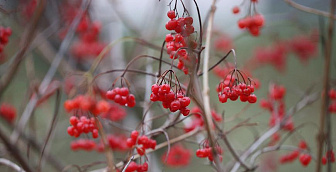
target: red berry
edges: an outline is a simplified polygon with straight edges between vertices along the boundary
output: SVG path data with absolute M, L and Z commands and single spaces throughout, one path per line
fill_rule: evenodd
M 176 16 L 175 11 L 172 10 L 167 12 L 167 16 L 171 19 L 174 19 Z
M 233 14 L 238 14 L 240 12 L 240 8 L 237 6 L 235 6 L 232 10 Z
M 250 96 L 249 94 L 248 101 L 250 103 L 255 103 L 257 101 L 257 97 L 253 94 L 251 94 Z

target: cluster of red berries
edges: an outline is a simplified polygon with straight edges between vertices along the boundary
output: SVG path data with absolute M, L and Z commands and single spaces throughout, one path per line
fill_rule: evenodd
M 119 121 L 125 118 L 127 114 L 125 109 L 120 106 L 119 104 L 111 103 L 110 102 L 109 108 L 107 112 L 101 114 L 100 116 L 103 118 L 113 121 Z
M 193 18 L 189 16 L 187 17 L 181 17 L 176 20 L 176 16 L 175 11 L 171 10 L 172 11 L 168 11 L 167 15 L 170 19 L 166 24 L 165 26 L 167 30 L 172 31 L 174 30 L 176 33 L 180 33 L 183 37 L 187 37 L 194 33 L 194 27 L 192 26 L 193 22 Z
M 190 150 L 183 147 L 182 145 L 178 144 L 173 146 L 172 146 L 168 155 L 168 158 L 167 155 L 166 157 L 167 153 L 163 154 L 162 159 L 161 157 L 162 162 L 166 163 L 168 166 L 175 167 L 179 167 L 186 166 L 189 164 L 191 157 L 191 152 Z
M 173 59 L 179 59 L 177 66 L 180 69 L 186 74 L 188 74 L 188 69 L 185 65 L 185 62 L 190 60 L 189 55 L 186 49 L 181 49 L 179 48 L 186 47 L 187 47 L 187 45 L 182 35 L 180 34 L 174 34 L 176 35 L 171 34 L 167 34 L 165 39 L 166 43 L 167 53 L 168 53 L 170 58 Z M 196 42 L 191 41 L 192 46 L 190 46 L 194 49 L 195 49 L 197 45 Z
M 291 40 L 289 45 L 288 45 L 290 49 L 299 59 L 302 63 L 306 63 L 308 59 L 315 56 L 317 53 L 318 48 L 317 45 L 316 41 L 313 40 L 315 39 L 309 38 L 310 37 L 300 35 L 300 36 L 295 37 Z
M 186 74 L 188 74 L 188 69 L 186 65 L 185 66 L 185 62 L 190 60 L 189 55 L 186 49 L 179 49 L 185 47 L 186 48 L 190 47 L 194 50 L 197 46 L 197 42 L 193 41 L 186 40 L 186 37 L 189 37 L 193 32 L 194 34 L 194 27 L 192 26 L 193 22 L 193 18 L 189 16 L 187 17 L 181 17 L 176 20 L 176 16 L 175 11 L 171 10 L 172 11 L 168 11 L 167 15 L 170 19 L 170 21 L 168 21 L 166 25 L 166 29 L 170 31 L 174 31 L 177 33 L 167 34 L 165 39 L 166 43 L 167 52 L 169 55 L 171 59 L 179 59 L 177 66 L 180 69 Z
M 336 91 L 335 89 L 331 89 L 330 88 L 329 93 L 328 95 L 332 102 L 330 104 L 328 108 L 329 112 L 332 113 L 336 113 Z
M 285 163 L 289 163 L 294 161 L 299 157 L 300 153 L 300 151 L 299 150 L 295 150 L 293 151 L 288 154 L 286 154 L 280 157 L 280 163 L 284 164 Z M 308 147 L 306 142 L 302 140 L 299 143 L 298 147 L 303 150 L 306 150 Z M 308 158 L 303 158 L 306 159 Z M 305 153 L 304 155 L 306 155 Z
M 101 31 L 101 23 L 97 21 L 92 21 L 92 20 L 88 13 L 84 13 L 84 15 L 81 19 L 76 29 L 76 33 L 79 39 L 71 46 L 71 52 L 74 57 L 79 60 L 81 59 L 94 58 L 99 55 L 101 51 L 106 47 L 106 43 L 99 41 L 99 35 Z M 62 13 L 61 13 L 63 21 L 65 27 L 61 31 L 59 35 L 62 40 L 68 31 L 70 25 L 78 13 L 81 11 L 80 4 L 72 3 L 64 3 L 62 7 Z
M 156 145 L 156 141 L 151 139 L 144 135 L 139 137 L 139 132 L 135 130 L 131 132 L 130 139 L 129 137 L 126 141 L 127 146 L 130 148 L 134 147 L 136 145 L 143 145 L 141 146 L 137 146 L 136 149 L 139 155 L 141 156 L 145 154 L 147 149 L 152 148 L 150 149 L 155 149 Z
M 262 15 L 256 12 L 254 12 L 254 14 L 252 13 L 244 18 L 240 19 L 238 22 L 238 27 L 241 29 L 248 29 L 252 36 L 257 36 L 260 34 L 260 30 L 261 28 L 264 24 L 264 19 Z M 255 0 L 251 0 L 250 2 L 249 9 L 250 13 L 252 10 L 255 11 L 255 4 L 258 2 Z M 232 10 L 233 14 L 237 14 L 240 12 L 240 8 L 238 6 L 234 6 Z
M 0 53 L 4 52 L 3 51 L 4 46 L 8 43 L 9 39 L 9 37 L 12 33 L 12 31 L 10 27 L 5 28 L 1 26 L 0 27 Z
M 197 149 L 196 154 L 197 157 L 202 158 L 207 158 L 210 160 L 208 161 L 213 161 L 214 159 L 212 151 L 212 149 L 209 145 L 208 141 L 205 141 L 205 143 L 201 149 Z M 216 145 L 215 148 L 218 154 L 220 162 L 221 160 L 222 162 L 222 150 L 220 146 L 218 145 Z
M 166 84 L 159 85 L 155 84 L 153 84 L 151 88 L 152 94 L 151 92 L 150 99 L 150 100 L 154 102 L 157 101 L 161 101 L 164 108 L 170 108 L 168 109 L 172 112 L 176 112 L 178 110 L 185 116 L 187 116 L 188 115 L 190 111 L 187 107 L 190 103 L 190 98 L 185 96 L 184 95 L 179 93 L 175 94 L 173 90 L 171 89 L 170 85 Z
M 328 160 L 328 158 L 330 162 L 333 163 L 335 162 L 335 155 L 333 151 L 334 150 L 330 150 L 328 151 L 327 151 L 325 156 L 322 157 L 322 163 L 323 165 L 327 164 Z
M 252 63 L 257 63 L 257 65 L 260 65 L 269 64 L 275 67 L 278 71 L 282 71 L 285 69 L 287 58 L 288 50 L 287 45 L 283 42 L 277 42 L 268 47 L 257 47 L 254 52 L 253 58 L 251 60 Z
M 86 134 L 91 132 L 93 138 L 98 138 L 99 134 L 98 133 L 98 129 L 96 125 L 95 119 L 92 117 L 93 118 L 88 118 L 84 116 L 81 116 L 79 120 L 79 118 L 75 116 L 71 116 L 69 120 L 69 121 L 72 126 L 69 126 L 67 130 L 68 134 L 71 136 L 78 137 L 83 133 L 85 133 Z
M 96 148 L 96 144 L 93 140 L 87 139 L 78 139 L 80 140 L 72 141 L 70 145 L 70 146 L 73 151 L 81 150 L 90 151 L 94 150 Z
M 16 117 L 16 108 L 10 104 L 6 103 L 2 103 L 4 104 L 1 104 L 0 109 L 0 116 L 6 120 L 7 122 L 12 123 L 13 123 Z
M 250 64 L 258 66 L 259 65 L 264 65 L 269 64 L 275 67 L 279 71 L 284 71 L 289 53 L 292 53 L 298 57 L 301 63 L 305 64 L 308 60 L 312 58 L 317 54 L 318 46 L 316 39 L 313 35 L 315 34 L 313 33 L 310 35 L 300 35 L 293 38 L 289 40 L 283 40 L 275 42 L 271 46 L 267 47 L 263 46 L 264 47 L 257 47 L 254 52 L 252 59 L 250 60 Z
M 239 20 L 238 23 L 238 27 L 242 29 L 247 28 L 252 35 L 255 36 L 259 36 L 260 32 L 260 29 L 263 27 L 264 23 L 264 19 L 262 15 L 260 14 L 256 14 L 252 16 L 248 16 Z
M 269 94 L 268 99 L 264 99 L 260 101 L 260 106 L 265 109 L 269 111 L 270 111 L 271 114 L 269 122 L 269 126 L 272 127 L 279 123 L 284 119 L 285 115 L 285 108 L 284 97 L 286 93 L 286 89 L 284 86 L 280 85 L 272 84 L 269 88 Z M 294 128 L 294 124 L 292 120 L 291 116 L 289 116 L 286 121 L 284 125 L 281 127 L 285 130 L 292 131 Z
M 22 5 L 21 10 L 20 9 L 22 16 L 26 19 L 30 19 L 33 15 L 37 6 L 37 0 L 26 0 L 28 1 L 23 1 L 25 2 L 19 5 Z M 22 0 L 21 2 L 23 2 Z
M 190 124 L 185 126 L 184 129 L 185 132 L 189 132 L 193 130 L 198 127 L 203 127 L 204 125 L 204 121 L 202 115 L 203 114 L 202 110 L 198 107 L 194 107 L 191 111 L 191 115 L 192 113 L 194 117 L 193 117 L 191 122 Z M 215 110 L 212 110 L 211 113 L 212 117 L 215 121 L 220 122 L 222 121 L 222 116 L 218 114 Z
M 242 102 L 244 102 L 255 103 L 257 100 L 257 98 L 255 94 L 253 94 L 254 90 L 254 86 L 251 84 L 248 85 L 244 83 L 241 83 L 237 84 L 236 79 L 233 75 L 228 75 L 225 80 L 221 82 L 217 88 L 219 101 L 222 103 L 226 103 L 228 98 L 233 101 L 236 101 L 239 97 Z
M 220 51 L 221 52 L 226 53 L 232 49 L 234 48 L 233 41 L 231 37 L 229 35 L 225 34 L 221 34 L 218 38 L 217 37 L 214 43 L 214 47 L 216 51 Z
M 74 110 L 82 110 L 86 112 L 90 112 L 95 115 L 98 115 L 102 113 L 106 112 L 110 109 L 110 105 L 107 101 L 103 100 L 98 101 L 98 102 L 93 98 L 91 96 L 85 95 L 79 95 L 75 97 L 75 98 L 67 100 L 64 103 L 64 108 L 65 108 L 67 112 L 71 112 Z
M 136 103 L 135 101 L 135 97 L 134 95 L 129 93 L 129 89 L 125 87 L 123 87 L 121 88 L 117 87 L 111 90 L 107 91 L 106 95 L 106 99 L 107 98 L 114 101 L 115 102 L 123 106 L 134 107 Z
M 124 151 L 128 149 L 128 147 L 126 143 L 126 139 L 128 139 L 124 136 L 119 136 L 113 135 L 109 134 L 111 135 L 107 135 L 107 141 L 110 148 L 115 151 Z M 101 141 L 98 145 L 97 143 L 96 150 L 99 152 L 104 152 L 105 148 L 103 143 Z
M 146 162 L 141 165 L 136 164 L 134 161 L 132 161 L 125 170 L 125 172 L 133 172 L 137 171 L 138 172 L 144 172 L 148 171 L 148 166 L 147 162 Z

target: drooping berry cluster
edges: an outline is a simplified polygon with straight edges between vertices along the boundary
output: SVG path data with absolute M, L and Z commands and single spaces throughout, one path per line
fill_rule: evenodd
M 10 104 L 6 103 L 2 103 L 4 104 L 1 104 L 0 109 L 0 116 L 6 120 L 7 122 L 12 123 L 13 123 L 16 117 L 16 108 Z
M 98 138 L 99 134 L 98 133 L 98 129 L 96 125 L 95 119 L 92 117 L 93 118 L 88 118 L 84 116 L 81 116 L 79 120 L 79 118 L 75 116 L 71 116 L 69 120 L 69 121 L 72 126 L 69 126 L 67 130 L 67 131 L 69 135 L 74 137 L 78 137 L 83 133 L 87 134 L 91 132 L 93 138 Z
M 327 164 L 328 160 L 330 161 L 328 162 L 334 163 L 335 161 L 335 155 L 333 151 L 334 150 L 330 150 L 328 151 L 327 151 L 325 156 L 322 157 L 322 163 L 323 165 Z
M 208 140 L 207 140 L 203 142 L 202 147 L 203 148 L 197 149 L 196 154 L 197 157 L 202 158 L 207 158 L 210 160 L 208 161 L 213 161 L 214 159 L 212 151 L 212 149 L 209 145 Z M 218 145 L 216 145 L 215 148 L 218 154 L 219 160 L 222 161 L 222 150 L 220 146 Z
M 128 150 L 127 141 L 126 143 L 127 138 L 125 136 L 121 135 L 121 136 L 109 134 L 108 136 L 107 134 L 107 138 L 108 146 L 113 149 L 111 150 L 118 151 L 123 151 Z M 105 148 L 104 144 L 101 141 L 98 145 L 97 143 L 96 150 L 99 152 L 104 152 Z
M 121 105 L 130 107 L 134 107 L 135 105 L 136 104 L 134 95 L 129 93 L 129 89 L 125 87 L 123 87 L 121 88 L 117 87 L 111 90 L 107 91 L 106 95 L 106 99 L 107 98 L 114 101 L 115 102 Z
M 96 148 L 96 144 L 93 140 L 87 139 L 81 139 L 73 141 L 72 141 L 70 145 L 71 149 L 74 151 L 80 150 L 91 151 L 95 149 Z
M 136 172 L 134 171 L 140 172 L 144 172 L 148 171 L 148 163 L 146 162 L 141 165 L 139 165 L 133 161 L 132 161 L 125 170 L 125 172 Z
M 4 48 L 7 44 L 9 41 L 9 37 L 12 33 L 12 31 L 10 27 L 5 28 L 5 27 L 0 26 L 0 53 L 2 53 Z
M 286 93 L 286 89 L 284 86 L 280 85 L 272 84 L 269 88 L 269 94 L 268 99 L 264 99 L 260 101 L 260 106 L 265 109 L 269 111 L 271 114 L 269 122 L 269 126 L 272 127 L 279 123 L 284 119 L 285 115 L 285 108 L 284 97 Z M 294 129 L 294 124 L 292 120 L 291 116 L 289 116 L 282 127 L 282 129 L 286 130 L 291 131 Z
M 317 34 L 313 32 L 309 35 L 302 35 L 296 36 L 291 39 L 285 40 L 279 40 L 267 47 L 263 46 L 255 49 L 251 59 L 247 62 L 254 68 L 256 68 L 262 65 L 272 65 L 276 69 L 281 72 L 285 70 L 287 62 L 287 58 L 289 55 L 291 53 L 298 57 L 301 63 L 306 64 L 309 59 L 315 58 L 318 51 L 318 46 L 317 41 L 314 35 Z
M 193 32 L 194 34 L 194 27 L 192 26 L 193 22 L 193 18 L 189 16 L 187 17 L 181 17 L 176 20 L 176 16 L 175 11 L 171 10 L 172 11 L 168 11 L 167 16 L 171 19 L 167 22 L 166 27 L 166 29 L 170 31 L 175 31 L 175 33 L 167 34 L 165 39 L 166 43 L 167 52 L 169 55 L 171 59 L 179 59 L 177 66 L 179 69 L 183 70 L 185 74 L 188 74 L 188 68 L 185 64 L 185 62 L 190 61 L 189 54 L 190 53 L 186 50 L 189 48 L 194 49 L 197 47 L 197 43 L 186 38 L 188 38 Z
M 151 88 L 152 92 L 150 98 L 151 101 L 161 101 L 164 108 L 170 108 L 168 109 L 172 112 L 176 112 L 178 110 L 185 116 L 187 116 L 188 115 L 190 111 L 187 107 L 190 103 L 190 99 L 189 97 L 185 97 L 183 94 L 179 93 L 175 94 L 174 92 L 168 84 L 156 85 L 158 84 L 153 84 Z
M 260 32 L 260 29 L 263 27 L 264 23 L 264 19 L 262 15 L 257 12 L 255 7 L 257 2 L 258 1 L 250 1 L 249 8 L 249 13 L 246 17 L 239 20 L 238 23 L 238 27 L 241 29 L 248 29 L 251 35 L 255 36 L 259 36 Z M 232 10 L 233 14 L 237 14 L 241 11 L 240 10 L 239 6 L 235 6 Z
M 100 116 L 103 118 L 113 121 L 119 121 L 123 119 L 127 116 L 126 110 L 119 105 L 120 104 L 110 103 L 108 111 L 105 111 L 107 112 L 101 114 Z
M 178 144 L 173 146 L 172 146 L 168 155 L 168 158 L 167 155 L 166 157 L 167 153 L 163 154 L 162 159 L 161 157 L 162 162 L 167 164 L 168 166 L 175 167 L 179 167 L 186 166 L 190 163 L 191 155 L 191 150 L 184 148 L 182 145 Z
M 78 25 L 75 32 L 79 38 L 70 47 L 73 57 L 78 60 L 82 60 L 97 57 L 100 53 L 105 47 L 107 44 L 99 40 L 99 36 L 102 27 L 100 22 L 93 19 L 88 12 L 85 12 Z M 82 10 L 79 3 L 72 3 L 66 2 L 62 4 L 61 19 L 64 27 L 60 30 L 59 36 L 62 40 L 67 33 L 69 29 L 71 24 L 77 15 Z
M 135 145 L 137 151 L 140 156 L 144 155 L 146 153 L 146 149 L 152 148 L 150 149 L 155 149 L 156 145 L 156 141 L 151 139 L 144 135 L 143 135 L 139 137 L 139 132 L 135 130 L 131 132 L 130 139 L 129 137 L 126 141 L 126 143 L 129 148 L 133 148 Z M 140 145 L 142 146 L 139 146 Z
M 193 32 L 194 34 L 194 28 L 192 24 L 193 24 L 193 18 L 189 16 L 185 17 L 180 17 L 176 20 L 175 18 L 177 17 L 175 13 L 175 11 L 171 10 L 172 11 L 168 11 L 167 15 L 170 19 L 166 24 L 165 26 L 167 30 L 171 31 L 175 31 L 177 33 L 181 34 L 181 36 L 186 37 L 190 36 Z
M 101 100 L 97 102 L 95 99 L 90 96 L 86 95 L 79 95 L 75 97 L 75 98 L 67 100 L 64 103 L 64 108 L 65 108 L 67 112 L 71 112 L 75 110 L 81 110 L 85 112 L 90 112 L 95 115 L 98 115 L 109 110 L 109 103 L 104 100 Z
M 226 77 L 224 81 L 221 82 L 217 88 L 219 101 L 222 103 L 226 103 L 228 98 L 233 101 L 236 101 L 239 97 L 242 102 L 256 103 L 257 99 L 257 98 L 255 94 L 253 94 L 254 90 L 254 86 L 249 78 L 247 78 L 250 84 L 246 84 L 245 78 L 238 69 L 235 69 L 229 73 L 232 73 Z M 241 78 L 243 81 L 242 83 L 240 80 Z
M 329 112 L 332 113 L 336 113 L 336 90 L 334 89 L 330 89 L 328 95 L 331 100 L 331 102 L 328 108 Z
M 203 127 L 204 125 L 204 121 L 202 115 L 203 114 L 204 114 L 200 108 L 199 107 L 195 107 L 191 110 L 191 114 L 193 114 L 193 117 L 191 123 L 185 126 L 184 129 L 185 132 L 189 132 L 193 130 L 198 127 Z M 215 121 L 220 122 L 222 121 L 222 116 L 218 114 L 215 110 L 212 110 L 211 113 L 212 117 Z
M 300 151 L 299 150 L 295 150 L 293 151 L 288 154 L 282 155 L 280 158 L 280 163 L 284 164 L 285 163 L 289 163 L 294 161 L 299 157 L 300 153 Z M 302 140 L 299 143 L 298 147 L 303 150 L 306 150 L 308 147 L 306 142 Z

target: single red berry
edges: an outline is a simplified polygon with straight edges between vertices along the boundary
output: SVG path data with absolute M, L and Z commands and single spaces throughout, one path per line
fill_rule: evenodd
M 238 14 L 240 12 L 240 8 L 237 6 L 235 6 L 232 10 L 233 14 Z
M 175 11 L 172 10 L 167 12 L 167 16 L 171 19 L 174 19 L 176 16 Z

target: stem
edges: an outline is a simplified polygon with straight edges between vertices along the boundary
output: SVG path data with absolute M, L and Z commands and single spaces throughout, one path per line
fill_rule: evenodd
M 333 30 L 334 22 L 333 15 L 335 11 L 336 5 L 336 0 L 332 0 L 330 5 L 329 22 L 328 30 L 328 34 L 325 46 L 325 58 L 324 69 L 323 84 L 322 101 L 320 119 L 320 130 L 318 134 L 318 145 L 317 158 L 317 162 L 316 171 L 319 172 L 321 171 L 322 161 L 321 163 L 323 148 L 323 144 L 325 140 L 327 140 L 329 144 L 330 142 L 330 138 L 326 135 L 325 130 L 325 126 L 326 118 L 328 115 L 328 110 L 329 98 L 328 96 L 330 77 L 330 64 L 332 53 L 332 46 Z M 328 171 L 331 171 L 331 167 L 332 166 L 328 165 Z M 327 125 L 330 125 L 331 120 L 329 120 Z M 328 160 L 328 164 L 330 164 L 330 160 Z M 330 143 L 329 145 L 328 143 L 328 147 L 330 147 Z
M 210 48 L 212 32 L 213 23 L 215 10 L 216 10 L 216 5 L 215 7 L 216 0 L 213 0 L 211 7 L 211 11 L 209 19 L 209 23 L 207 28 L 206 37 L 205 50 L 203 62 L 203 90 L 202 94 L 203 98 L 203 110 L 205 114 L 205 122 L 207 123 L 206 128 L 211 147 L 212 147 L 212 153 L 214 154 L 215 162 L 218 171 L 224 171 L 221 169 L 223 169 L 220 161 L 219 160 L 218 155 L 215 148 L 215 143 L 214 132 L 212 128 L 210 128 L 214 125 L 212 119 L 210 105 L 209 90 L 210 92 L 209 85 L 208 70 L 210 54 Z

